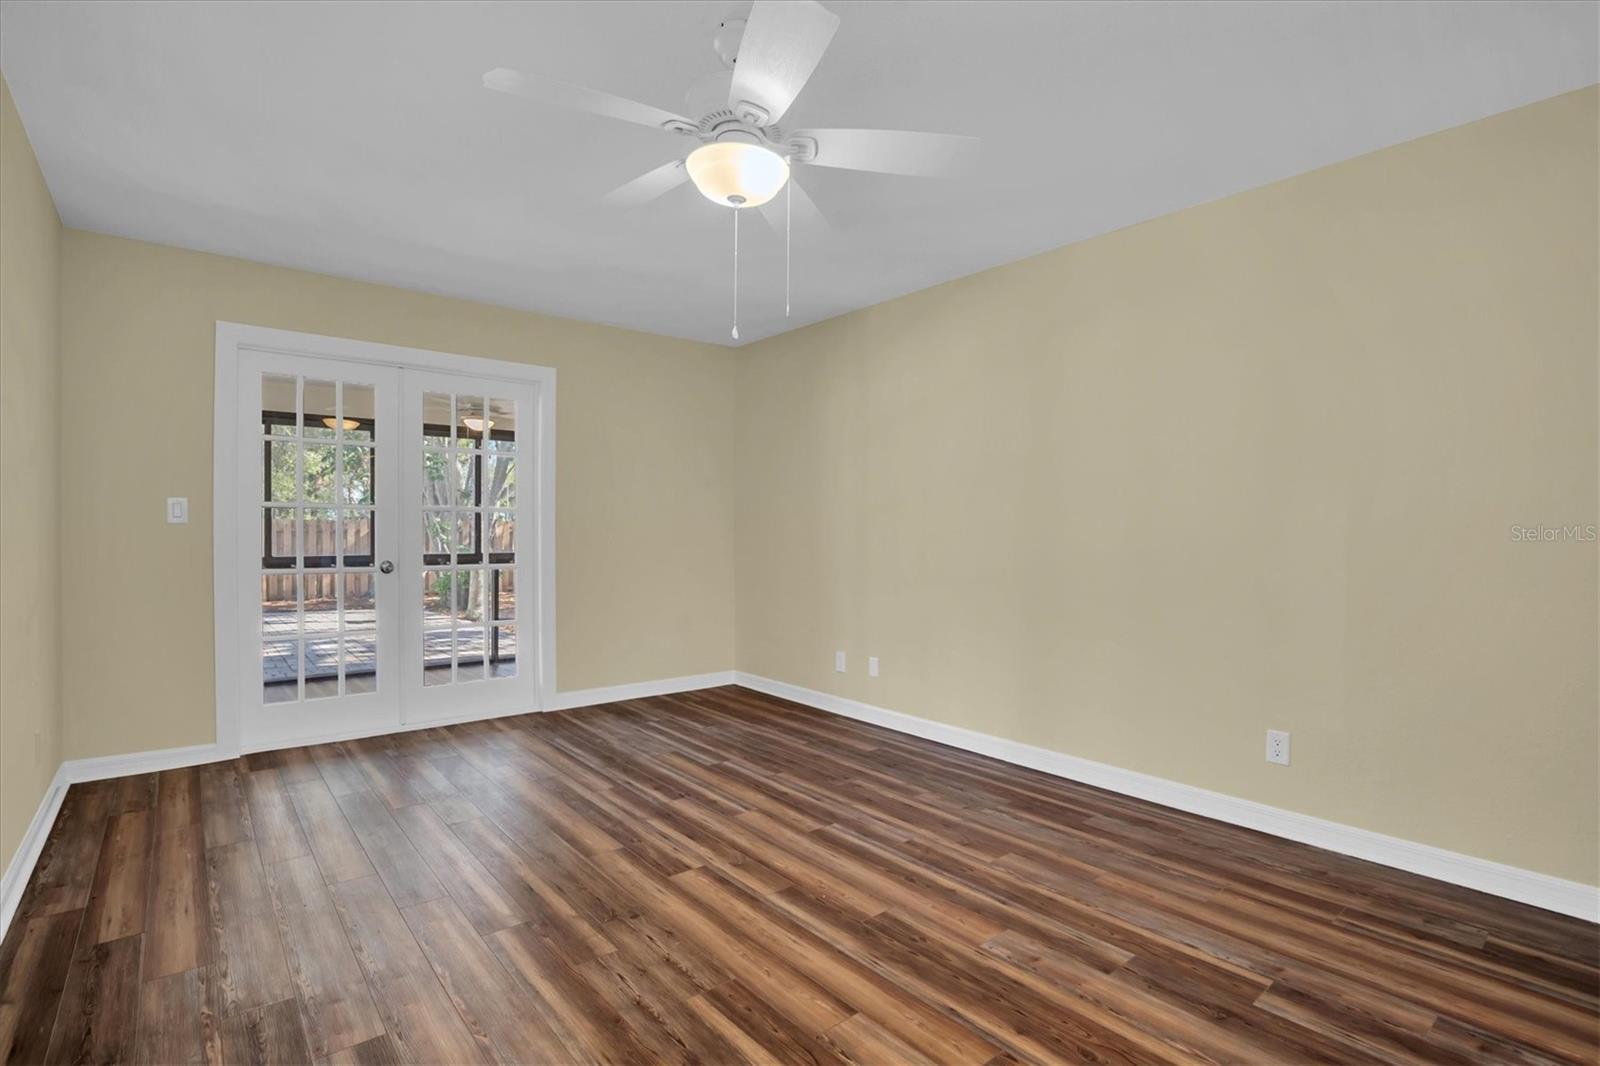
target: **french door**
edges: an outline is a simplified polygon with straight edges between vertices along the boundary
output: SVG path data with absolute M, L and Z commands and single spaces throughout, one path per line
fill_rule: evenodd
M 525 548 L 535 527 L 536 479 L 534 448 L 535 387 L 531 383 L 242 348 L 238 360 L 238 581 L 239 741 L 246 751 L 539 708 L 538 614 L 517 598 L 537 582 Z

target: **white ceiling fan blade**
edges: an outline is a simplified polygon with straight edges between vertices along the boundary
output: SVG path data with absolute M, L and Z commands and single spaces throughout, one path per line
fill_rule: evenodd
M 675 160 L 651 170 L 611 191 L 601 199 L 606 205 L 626 207 L 639 205 L 654 200 L 684 182 L 688 177 L 682 160 Z
M 809 159 L 802 155 L 799 160 L 813 165 L 910 176 L 945 177 L 956 176 L 969 170 L 976 161 L 980 142 L 978 138 L 957 135 L 906 131 L 862 129 L 817 129 L 795 131 L 789 138 L 791 143 L 809 141 L 815 144 L 814 154 Z
M 646 126 L 671 130 L 694 129 L 694 123 L 682 116 L 645 104 L 601 91 L 537 75 L 524 73 L 504 68 L 494 68 L 483 75 L 484 88 L 535 101 L 542 104 L 567 107 Z
M 759 126 L 775 123 L 787 111 L 815 69 L 838 27 L 839 18 L 814 0 L 755 0 L 740 43 L 730 88 L 729 105 L 736 114 L 751 117 Z
M 831 224 L 802 186 L 791 175 L 787 187 L 759 208 L 763 217 L 780 236 L 785 232 L 788 207 L 785 200 L 792 194 L 792 232 L 808 237 L 813 234 L 824 234 L 832 231 Z

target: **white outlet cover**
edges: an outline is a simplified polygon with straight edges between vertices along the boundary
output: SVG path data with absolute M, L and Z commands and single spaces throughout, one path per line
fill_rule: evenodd
M 875 677 L 879 676 L 879 659 L 875 656 L 868 658 L 868 671 L 869 677 Z
M 1290 765 L 1290 733 L 1286 731 L 1268 730 L 1266 737 L 1266 750 L 1265 757 L 1268 762 L 1284 765 Z
M 836 651 L 835 660 L 835 671 L 842 673 L 846 672 L 846 653 L 843 651 Z

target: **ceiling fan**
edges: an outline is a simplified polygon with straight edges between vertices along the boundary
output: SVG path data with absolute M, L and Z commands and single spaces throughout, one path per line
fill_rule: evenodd
M 711 41 L 725 68 L 699 80 L 687 93 L 689 115 L 678 114 L 612 94 L 537 75 L 497 67 L 483 74 L 483 86 L 495 91 L 677 133 L 698 143 L 686 156 L 669 161 L 612 190 L 603 201 L 620 207 L 646 204 L 688 180 L 713 203 L 734 208 L 734 336 L 737 340 L 737 233 L 739 209 L 764 206 L 787 189 L 781 228 L 788 236 L 796 200 L 803 215 L 820 224 L 821 214 L 790 174 L 794 165 L 810 165 L 907 176 L 956 176 L 976 159 L 977 138 L 937 133 L 863 129 L 786 129 L 778 124 L 810 78 L 838 28 L 840 18 L 814 0 L 755 0 L 748 18 L 725 18 Z

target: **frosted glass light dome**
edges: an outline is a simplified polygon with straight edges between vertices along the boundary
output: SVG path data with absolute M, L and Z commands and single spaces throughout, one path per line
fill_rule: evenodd
M 760 145 L 736 141 L 724 141 L 700 146 L 688 156 L 685 164 L 689 175 L 698 190 L 711 201 L 720 205 L 741 208 L 759 206 L 771 200 L 783 187 L 789 177 L 789 164 L 780 155 Z

